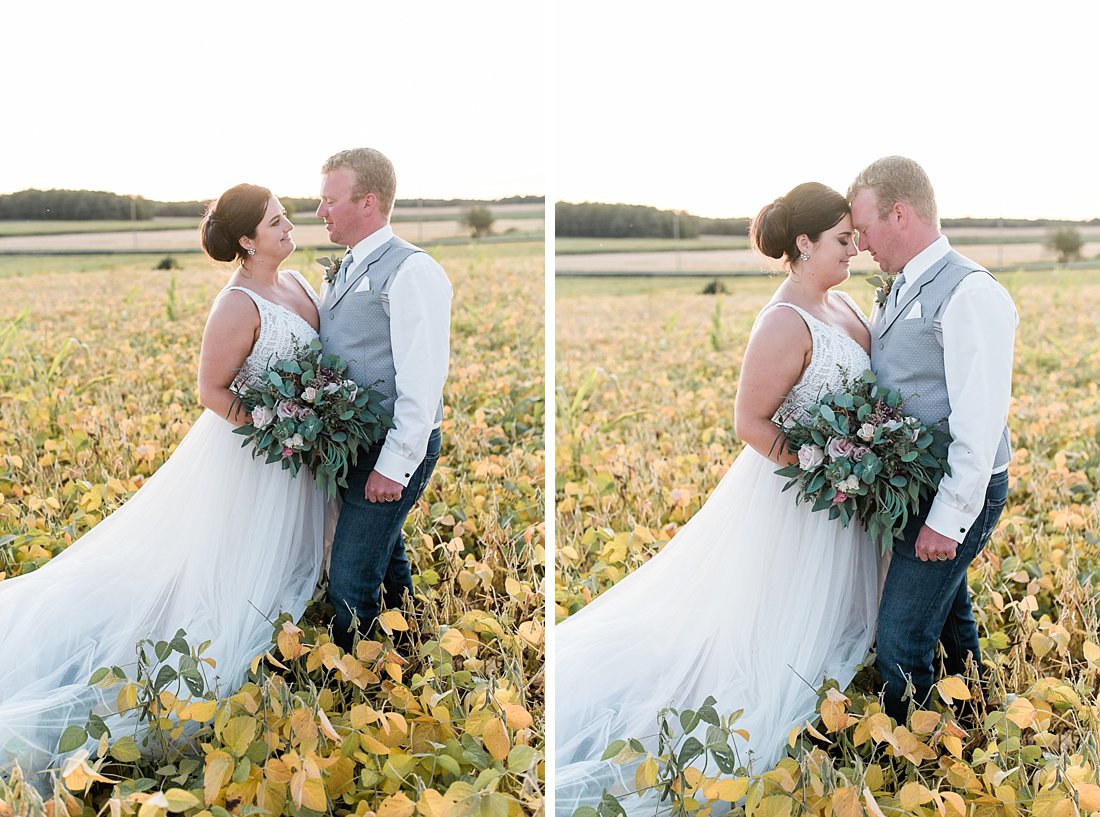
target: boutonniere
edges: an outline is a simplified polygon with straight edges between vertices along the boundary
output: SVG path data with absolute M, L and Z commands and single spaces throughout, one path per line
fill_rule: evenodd
M 324 256 L 317 259 L 317 263 L 321 265 L 324 270 L 323 277 L 325 282 L 331 286 L 335 281 L 341 265 L 341 261 L 328 256 Z
M 880 308 L 884 308 L 898 274 L 888 274 L 886 275 L 873 275 L 867 279 L 869 284 L 876 287 L 875 294 L 875 302 Z

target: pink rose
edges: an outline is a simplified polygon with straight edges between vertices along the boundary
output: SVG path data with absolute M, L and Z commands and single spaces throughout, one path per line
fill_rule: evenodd
M 851 441 L 845 438 L 831 438 L 828 443 L 827 448 L 827 452 L 831 458 L 836 459 L 848 457 L 851 454 L 855 447 Z
M 284 446 L 281 453 L 282 458 L 288 458 L 294 455 L 294 450 L 288 446 Z
M 833 500 L 833 504 L 838 504 L 842 503 L 847 500 L 848 496 L 843 491 L 838 491 L 835 496 Z

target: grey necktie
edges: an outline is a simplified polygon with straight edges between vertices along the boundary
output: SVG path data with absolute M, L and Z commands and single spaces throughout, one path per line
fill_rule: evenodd
M 346 281 L 347 273 L 353 262 L 353 255 L 349 248 L 343 257 L 342 262 L 336 277 L 336 288 L 342 288 Z
M 903 271 L 895 280 L 891 289 L 892 303 L 893 309 L 896 309 L 900 300 L 901 294 L 905 281 L 905 275 Z

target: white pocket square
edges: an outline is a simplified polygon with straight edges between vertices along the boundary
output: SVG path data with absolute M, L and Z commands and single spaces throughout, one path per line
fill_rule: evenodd
M 914 319 L 918 319 L 922 317 L 921 303 L 919 301 L 914 303 L 911 309 L 905 317 L 905 320 Z
M 353 291 L 355 293 L 366 292 L 370 291 L 370 282 L 369 277 L 364 277 L 359 284 Z

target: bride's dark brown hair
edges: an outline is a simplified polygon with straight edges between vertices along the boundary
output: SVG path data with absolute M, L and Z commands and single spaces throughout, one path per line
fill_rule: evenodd
M 230 188 L 208 207 L 200 226 L 201 245 L 204 252 L 215 260 L 226 262 L 240 261 L 247 257 L 247 251 L 239 244 L 242 237 L 255 237 L 256 229 L 263 218 L 272 197 L 271 191 L 265 187 L 243 183 Z
M 750 230 L 750 242 L 765 256 L 773 258 L 785 258 L 790 264 L 800 253 L 795 241 L 799 235 L 806 234 L 810 241 L 816 242 L 823 232 L 835 226 L 850 212 L 848 202 L 841 194 L 825 185 L 815 182 L 807 182 L 798 185 L 785 195 L 762 208 L 753 221 Z

